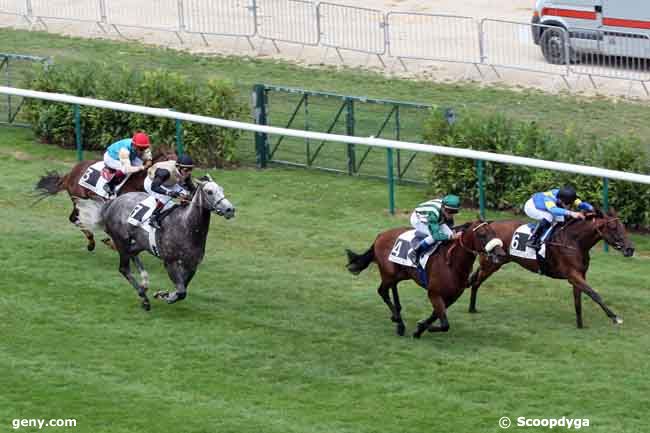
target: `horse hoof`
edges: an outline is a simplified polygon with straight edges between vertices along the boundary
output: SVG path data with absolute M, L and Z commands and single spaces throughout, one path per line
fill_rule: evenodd
M 400 336 L 404 336 L 405 334 L 405 325 L 402 323 L 398 323 L 397 328 L 397 334 Z
M 143 302 L 142 304 L 142 308 L 146 311 L 150 311 L 151 307 L 150 303 L 146 302 L 147 303 Z
M 421 334 L 419 332 L 415 332 L 414 334 L 413 332 L 413 338 L 415 339 L 419 339 L 421 338 Z
M 471 314 L 478 314 L 479 312 L 479 310 L 475 309 L 470 309 L 467 311 Z
M 613 320 L 613 323 L 617 325 L 623 324 L 623 319 L 619 317 L 615 317 Z
M 162 291 L 158 291 L 154 294 L 154 298 L 163 300 L 167 298 L 169 294 L 167 293 L 169 292 Z
M 95 245 L 93 242 L 93 244 L 89 244 L 87 245 L 87 249 L 90 253 L 91 252 L 95 249 Z

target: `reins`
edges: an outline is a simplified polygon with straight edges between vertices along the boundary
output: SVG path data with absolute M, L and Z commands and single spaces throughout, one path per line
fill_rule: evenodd
M 474 250 L 466 246 L 463 241 L 463 236 L 461 235 L 457 242 L 455 242 L 447 251 L 446 258 L 446 262 L 449 266 L 450 262 L 451 253 L 455 250 L 456 246 L 460 245 L 461 248 L 466 251 L 475 256 L 480 255 L 486 255 L 487 253 Z M 487 222 L 483 222 L 471 230 L 475 232 L 480 228 L 484 226 L 490 224 Z

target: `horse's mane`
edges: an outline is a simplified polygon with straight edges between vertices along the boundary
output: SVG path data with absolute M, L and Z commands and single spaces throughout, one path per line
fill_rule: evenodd
M 177 155 L 174 149 L 166 145 L 158 145 L 152 155 L 152 161 L 159 161 L 163 159 L 170 159 L 177 160 Z

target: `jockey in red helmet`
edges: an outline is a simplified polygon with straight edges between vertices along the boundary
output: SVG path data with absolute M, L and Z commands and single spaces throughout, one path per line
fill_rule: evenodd
M 151 161 L 152 157 L 150 147 L 150 141 L 148 135 L 142 132 L 134 133 L 133 138 L 128 138 L 120 140 L 110 145 L 107 149 L 104 155 L 104 162 L 106 167 L 114 173 L 110 181 L 105 184 L 104 189 L 110 195 L 114 195 L 115 186 L 122 182 L 126 176 L 145 169 L 145 162 Z

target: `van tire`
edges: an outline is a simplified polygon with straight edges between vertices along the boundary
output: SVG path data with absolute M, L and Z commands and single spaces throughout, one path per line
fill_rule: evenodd
M 566 51 L 568 46 L 567 33 L 563 28 L 557 27 L 546 28 L 541 36 L 540 43 L 541 50 L 544 57 L 548 63 L 553 64 L 563 65 L 568 63 L 570 58 Z

